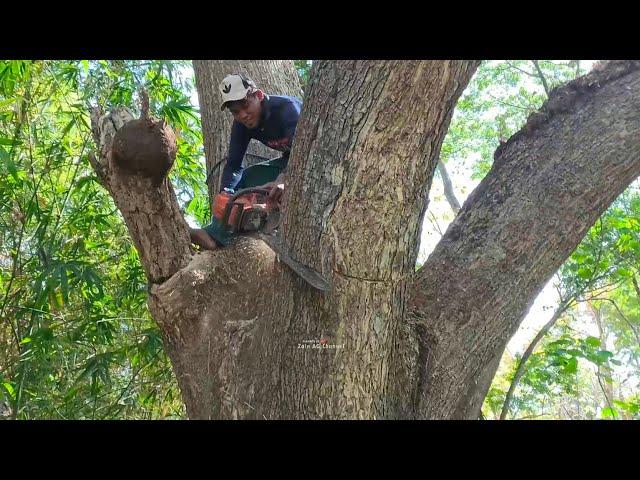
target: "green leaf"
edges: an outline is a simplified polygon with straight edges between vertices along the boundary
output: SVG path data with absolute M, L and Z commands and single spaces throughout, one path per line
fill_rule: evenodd
M 573 374 L 577 372 L 578 364 L 577 358 L 573 357 L 569 359 L 568 359 L 564 367 L 563 368 L 563 372 L 569 374 Z
M 66 269 L 64 265 L 58 267 L 59 272 L 60 284 L 62 296 L 65 304 L 68 303 L 68 278 Z
M 633 274 L 629 269 L 623 268 L 619 268 L 615 270 L 616 275 L 617 275 L 624 278 L 630 278 L 634 275 Z
M 9 154 L 4 147 L 0 145 L 0 158 L 7 166 L 8 171 L 12 175 L 15 180 L 18 180 L 18 172 L 15 164 L 13 160 Z
M 35 331 L 32 336 L 41 342 L 49 342 L 53 340 L 54 338 L 53 330 L 50 328 L 44 327 Z
M 628 403 L 618 400 L 613 400 L 612 403 L 617 406 L 624 410 L 628 409 Z
M 85 185 L 89 184 L 93 181 L 99 182 L 96 176 L 94 175 L 87 175 L 89 176 L 84 176 L 82 177 L 75 183 L 74 188 L 75 190 L 79 190 Z
M 598 364 L 602 364 L 607 362 L 612 356 L 613 358 L 613 353 L 609 351 L 603 350 L 601 350 L 596 353 L 596 360 Z
M 592 272 L 589 268 L 583 267 L 582 267 L 578 269 L 577 274 L 580 278 L 584 279 L 588 279 L 591 278 L 592 274 Z
M 600 339 L 599 339 L 596 337 L 590 336 L 585 339 L 585 343 L 590 346 L 595 347 L 599 347 L 600 345 Z
M 2 385 L 3 386 L 5 390 L 11 398 L 11 399 L 15 400 L 15 392 L 14 388 L 10 382 L 3 382 Z
M 10 98 L 8 99 L 7 99 L 0 101 L 0 109 L 6 107 L 4 106 L 10 105 L 16 102 L 16 98 Z
M 602 409 L 601 416 L 603 419 L 612 418 L 617 418 L 618 414 L 617 410 L 609 407 L 607 407 Z
M 72 119 L 65 127 L 62 132 L 61 135 L 63 137 L 66 135 L 75 124 L 75 119 Z

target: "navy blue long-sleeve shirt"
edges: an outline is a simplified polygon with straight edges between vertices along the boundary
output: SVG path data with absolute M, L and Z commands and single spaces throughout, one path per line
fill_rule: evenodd
M 288 161 L 291 148 L 302 105 L 302 101 L 298 98 L 289 96 L 265 95 L 262 105 L 261 121 L 255 129 L 249 129 L 235 120 L 232 126 L 228 159 L 224 168 L 221 181 L 221 189 L 228 188 L 234 189 L 240 180 L 243 169 L 242 162 L 251 139 L 255 139 L 269 147 L 283 153 L 283 157 Z

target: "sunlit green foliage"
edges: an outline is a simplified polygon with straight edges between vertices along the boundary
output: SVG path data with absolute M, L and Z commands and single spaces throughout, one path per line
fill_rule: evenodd
M 446 164 L 449 160 L 465 163 L 471 168 L 475 179 L 480 179 L 487 173 L 493 161 L 493 154 L 501 141 L 505 141 L 523 126 L 528 116 L 539 108 L 547 97 L 541 77 L 532 60 L 488 61 L 482 63 L 459 101 L 449 131 L 442 147 L 441 158 Z M 539 61 L 538 64 L 549 90 L 587 72 L 573 61 Z
M 302 89 L 305 90 L 309 79 L 310 72 L 312 61 L 310 60 L 295 60 L 294 65 L 297 71 L 299 76 Z
M 121 217 L 108 194 L 97 182 L 86 158 L 92 147 L 88 113 L 90 105 L 101 105 L 104 109 L 123 104 L 137 112 L 137 91 L 142 85 L 149 91 L 152 114 L 166 118 L 178 134 L 179 150 L 171 178 L 187 212 L 200 222 L 208 217 L 199 116 L 188 100 L 193 81 L 184 77 L 190 66 L 187 62 L 65 61 L 28 62 L 0 61 L 0 231 L 2 247 L 0 251 L 0 399 L 16 418 L 173 418 L 185 415 L 158 329 L 151 320 L 146 305 L 147 287 L 139 261 Z
M 525 373 L 517 388 L 512 409 L 517 412 L 515 418 L 534 416 L 546 411 L 550 418 L 640 418 L 637 403 L 640 378 L 640 291 L 637 287 L 640 272 L 640 190 L 636 184 L 626 190 L 590 230 L 581 243 L 557 273 L 557 287 L 563 299 L 574 298 L 572 306 L 552 329 L 527 361 Z M 521 356 L 517 354 L 514 358 L 506 358 L 507 365 L 496 377 L 485 402 L 486 415 L 498 417 L 509 385 Z

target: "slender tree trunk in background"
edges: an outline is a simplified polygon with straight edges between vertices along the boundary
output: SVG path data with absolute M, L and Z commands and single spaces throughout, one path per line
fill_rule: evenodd
M 222 173 L 228 152 L 232 117 L 229 111 L 220 111 L 220 93 L 217 86 L 227 74 L 240 73 L 249 76 L 266 94 L 287 95 L 303 98 L 297 73 L 292 60 L 194 60 L 193 64 L 199 99 L 203 131 L 208 133 L 204 138 L 207 176 L 210 198 L 219 192 Z M 257 157 L 275 158 L 282 154 L 267 147 L 259 142 L 251 140 L 244 167 L 263 160 Z
M 438 165 L 438 171 L 442 179 L 445 196 L 455 216 L 458 213 L 461 207 L 459 202 L 455 194 L 452 183 L 447 171 L 446 167 L 442 161 L 443 160 L 438 160 L 437 167 Z
M 614 395 L 612 383 L 607 381 L 607 377 L 611 379 L 612 369 L 610 364 L 607 360 L 603 365 L 598 365 L 597 368 L 596 375 L 605 400 L 605 406 L 614 411 L 613 401 L 615 397 Z M 602 323 L 601 308 L 597 307 L 591 301 L 587 303 L 598 329 L 598 336 L 600 343 L 600 350 L 607 350 L 606 339 L 606 333 Z M 614 418 L 618 417 L 617 414 Z
M 561 303 L 558 307 L 557 307 L 551 319 L 540 329 L 523 354 L 519 362 L 515 373 L 509 387 L 508 391 L 506 395 L 500 415 L 500 420 L 504 420 L 508 414 L 513 396 L 516 388 L 520 380 L 526 371 L 525 368 L 526 363 L 538 344 L 563 314 L 571 304 L 572 300 Z
M 545 76 L 541 69 L 537 60 L 532 60 L 533 63 L 537 72 L 538 77 L 540 80 L 544 89 L 547 98 L 549 98 L 550 92 L 550 90 Z
M 635 275 L 633 275 L 632 278 L 632 282 L 634 286 L 635 291 L 637 296 L 638 301 L 640 301 L 640 286 L 637 279 Z
M 609 204 L 640 172 L 640 62 L 614 62 L 558 91 L 524 129 L 499 149 L 492 170 L 468 199 L 425 265 L 414 275 L 421 225 L 438 154 L 456 101 L 479 63 L 463 61 L 315 61 L 289 165 L 289 182 L 284 196 L 282 238 L 292 257 L 318 270 L 333 286 L 326 295 L 313 290 L 276 259 L 272 251 L 258 238 L 244 237 L 225 249 L 191 255 L 184 220 L 176 218 L 177 204 L 165 181 L 157 208 L 140 198 L 130 198 L 139 208 L 126 207 L 127 188 L 146 196 L 145 185 L 109 175 L 109 141 L 104 142 L 95 169 L 106 169 L 107 184 L 130 229 L 150 281 L 149 307 L 161 330 L 190 418 L 477 418 L 504 348 L 539 291 Z M 160 217 L 167 241 L 145 242 L 146 226 L 156 215 Z M 205 138 L 219 133 L 205 128 Z

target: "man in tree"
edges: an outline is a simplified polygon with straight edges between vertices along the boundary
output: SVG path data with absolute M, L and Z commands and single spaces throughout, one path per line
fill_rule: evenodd
M 232 126 L 229 151 L 221 182 L 221 190 L 230 193 L 244 188 L 260 186 L 271 190 L 266 202 L 276 204 L 280 201 L 284 188 L 285 171 L 302 105 L 302 101 L 296 97 L 265 94 L 250 78 L 240 74 L 226 75 L 219 87 L 222 98 L 221 110 L 227 109 L 232 113 L 234 121 Z M 211 224 L 202 229 L 190 229 L 191 241 L 205 249 L 214 249 L 228 241 L 221 231 L 219 223 L 214 218 Z M 270 148 L 283 152 L 281 157 L 243 169 L 242 162 L 251 139 L 256 139 Z

